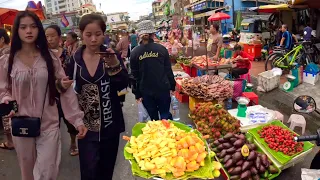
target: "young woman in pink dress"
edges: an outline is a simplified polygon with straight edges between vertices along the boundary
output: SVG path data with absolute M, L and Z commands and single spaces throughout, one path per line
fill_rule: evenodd
M 40 119 L 40 131 L 39 135 L 32 131 L 33 127 L 22 133 L 13 134 L 13 142 L 16 150 L 21 172 L 22 180 L 56 180 L 58 176 L 60 160 L 61 160 L 61 140 L 59 126 L 59 119 L 57 106 L 55 102 L 57 87 L 61 85 L 59 80 L 66 76 L 60 61 L 49 51 L 44 29 L 39 18 L 34 13 L 27 11 L 23 11 L 18 13 L 14 22 L 11 49 L 10 55 L 2 56 L 0 60 L 0 99 L 1 103 L 7 103 L 12 100 L 16 100 L 19 106 L 19 110 L 16 114 L 12 111 L 8 116 L 12 119 L 12 132 L 17 129 L 13 125 L 15 121 L 31 127 L 33 123 L 30 119 Z M 87 131 L 82 121 L 84 114 L 80 111 L 77 98 L 73 90 L 69 88 L 61 96 L 62 107 L 66 117 L 72 125 L 76 127 L 79 132 L 78 139 L 84 138 Z M 27 134 L 33 134 L 32 137 L 21 137 Z

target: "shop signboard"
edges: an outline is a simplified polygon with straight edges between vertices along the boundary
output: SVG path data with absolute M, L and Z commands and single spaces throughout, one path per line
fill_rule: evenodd
M 202 2 L 204 3 L 197 4 L 193 6 L 192 7 L 192 11 L 195 12 L 203 10 L 207 8 L 207 3 L 206 2 Z

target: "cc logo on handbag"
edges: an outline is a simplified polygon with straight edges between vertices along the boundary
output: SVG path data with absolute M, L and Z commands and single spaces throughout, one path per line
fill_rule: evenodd
M 28 135 L 28 128 L 20 128 L 20 134 L 23 135 Z

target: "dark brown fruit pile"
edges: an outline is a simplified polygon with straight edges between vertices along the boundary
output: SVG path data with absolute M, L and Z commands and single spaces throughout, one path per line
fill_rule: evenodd
M 205 103 L 201 103 L 197 104 L 195 108 L 192 112 L 191 115 L 191 119 L 193 120 L 197 127 L 200 132 L 204 135 L 209 135 L 209 139 L 214 140 L 218 139 L 229 132 L 236 133 L 240 132 L 240 121 L 235 118 L 232 116 L 224 109 L 219 105 L 218 104 L 214 104 L 211 102 L 207 102 Z
M 249 180 L 254 180 L 267 179 L 273 175 L 278 173 L 278 169 L 273 165 L 266 155 L 256 151 L 257 147 L 252 141 L 252 139 L 246 139 L 245 135 L 241 134 L 240 135 L 231 133 L 227 133 L 224 137 L 217 140 L 212 143 L 213 151 L 216 152 L 218 157 L 230 176 L 230 180 L 238 180 L 242 179 Z M 242 147 L 245 145 L 249 148 L 247 149 Z

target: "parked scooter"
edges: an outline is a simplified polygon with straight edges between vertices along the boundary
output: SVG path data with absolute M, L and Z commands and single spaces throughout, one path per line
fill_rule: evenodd
M 300 113 L 308 114 L 312 112 L 316 112 L 316 113 L 320 114 L 320 113 L 316 108 L 316 103 L 314 99 L 310 96 L 305 96 L 307 95 L 303 96 L 299 96 L 299 97 L 295 99 L 293 107 L 294 107 L 294 110 Z M 320 129 L 318 129 L 316 134 L 315 135 L 301 136 L 294 137 L 294 140 L 298 142 L 309 141 L 315 141 L 317 146 L 320 146 Z M 320 151 L 319 151 L 314 158 L 311 163 L 310 169 L 320 169 Z

